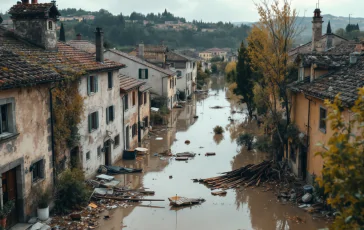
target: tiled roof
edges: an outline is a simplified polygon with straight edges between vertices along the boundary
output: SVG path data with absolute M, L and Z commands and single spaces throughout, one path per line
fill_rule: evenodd
M 195 59 L 184 55 L 182 54 L 177 53 L 172 51 L 169 51 L 167 54 L 167 61 L 179 61 L 184 62 L 191 61 L 195 61 Z
M 113 49 L 111 49 L 107 51 L 109 51 L 113 53 L 138 63 L 155 70 L 170 76 L 174 76 L 176 74 L 175 72 L 168 69 L 165 69 L 152 64 L 141 59 L 135 56 L 130 55 L 120 51 Z
M 55 8 L 53 9 L 56 15 L 54 16 L 60 16 L 60 14 L 59 12 L 53 3 L 43 3 L 41 4 L 17 4 L 10 8 L 9 13 L 10 14 L 14 17 L 18 16 L 35 15 L 44 14 L 41 16 L 46 16 L 46 13 L 51 10 L 52 6 L 53 7 Z
M 144 45 L 144 52 L 164 53 L 168 51 L 168 47 L 163 45 Z M 135 50 L 137 53 L 139 50 L 139 46 L 137 46 Z
M 62 77 L 68 77 L 77 75 L 81 73 L 103 71 L 122 68 L 125 65 L 107 60 L 104 61 L 104 63 L 96 62 L 94 55 L 76 49 L 62 42 L 58 42 L 58 51 L 49 51 L 33 45 L 21 39 L 11 32 L 1 27 L 0 28 L 0 48 L 4 54 L 9 55 L 9 51 L 13 54 L 13 58 L 6 62 L 2 60 L 3 65 L 8 64 L 9 67 L 5 66 L 8 70 L 2 69 L 0 67 L 0 76 L 2 76 L 2 80 L 0 88 L 18 87 L 25 84 L 25 79 L 28 84 L 38 84 L 40 79 L 47 79 L 54 78 L 53 73 L 58 73 Z M 7 78 L 8 74 L 7 71 L 18 73 L 22 71 L 30 77 L 24 78 L 19 74 L 12 76 L 12 79 Z M 19 85 L 13 84 L 18 81 Z M 28 69 L 25 72 L 23 68 Z M 42 74 L 46 74 L 43 77 Z
M 48 82 L 61 80 L 63 78 L 57 72 L 51 69 L 43 68 L 39 65 L 30 63 L 26 61 L 20 56 L 10 51 L 0 47 L 0 89 L 13 88 L 19 86 L 24 86 L 32 84 L 39 84 Z
M 134 78 L 125 76 L 124 75 L 120 75 L 119 77 L 120 87 L 121 92 L 127 92 L 131 90 L 141 86 L 145 84 L 146 84 L 146 82 L 140 81 Z
M 86 40 L 71 40 L 67 42 L 67 44 L 77 49 L 79 49 L 89 53 L 94 54 L 96 53 L 96 45 Z
M 204 51 L 205 52 L 228 52 L 224 50 L 219 48 L 211 48 Z
M 296 60 L 302 60 L 302 63 L 304 67 L 309 67 L 313 64 L 316 64 L 316 66 L 321 67 L 330 68 L 339 68 L 345 66 L 349 64 L 349 54 L 337 55 L 333 55 L 326 52 L 322 53 L 310 54 L 301 54 L 297 56 Z
M 358 87 L 359 88 L 364 86 L 364 57 L 360 55 L 356 64 L 349 65 L 334 72 L 332 72 L 316 79 L 311 82 L 296 82 L 290 85 L 290 89 L 296 92 L 302 92 L 310 96 L 321 99 L 332 99 L 339 93 L 342 101 L 345 106 L 352 106 L 357 98 Z
M 142 85 L 140 88 L 140 92 L 144 92 L 152 88 L 150 85 L 144 84 L 146 85 Z

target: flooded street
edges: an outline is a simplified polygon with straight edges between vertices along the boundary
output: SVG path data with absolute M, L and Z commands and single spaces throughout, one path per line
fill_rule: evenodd
M 217 230 L 226 229 L 260 229 L 264 230 L 283 229 L 295 229 L 299 230 L 314 229 L 325 227 L 326 222 L 319 220 L 313 220 L 311 216 L 295 206 L 279 203 L 272 192 L 262 192 L 263 188 L 242 188 L 228 190 L 226 196 L 221 197 L 211 195 L 211 190 L 199 183 L 193 183 L 192 178 L 206 178 L 216 176 L 218 172 L 223 172 L 238 168 L 250 163 L 258 163 L 267 158 L 266 154 L 242 149 L 237 145 L 235 140 L 238 134 L 245 130 L 239 125 L 247 119 L 244 113 L 231 114 L 231 110 L 242 111 L 242 108 L 226 99 L 226 89 L 223 82 L 219 82 L 215 79 L 211 86 L 208 96 L 195 95 L 192 101 L 182 109 L 174 109 L 170 115 L 168 127 L 153 127 L 153 133 L 144 145 L 150 149 L 149 154 L 135 161 L 122 161 L 118 165 L 144 169 L 144 174 L 122 175 L 116 176 L 116 179 L 135 188 L 143 187 L 155 191 L 155 195 L 149 198 L 166 200 L 162 202 L 144 202 L 140 205 L 110 211 L 112 218 L 108 220 L 100 220 L 101 229 L 136 229 L 140 230 L 203 229 Z M 176 195 L 191 198 L 203 198 L 207 201 L 199 205 L 177 209 L 169 207 L 168 197 Z M 195 158 L 187 162 L 173 160 L 175 158 L 153 156 L 169 149 L 174 154 L 184 152 L 193 152 L 197 154 Z M 218 124 L 225 129 L 223 136 L 215 136 L 212 130 Z M 294 216 L 300 216 L 306 223 L 297 223 L 288 219 Z M 205 152 L 216 152 L 216 156 L 205 157 Z M 212 109 L 213 106 L 222 106 L 222 109 Z M 232 123 L 228 120 L 229 116 L 236 121 Z M 190 145 L 185 144 L 185 140 L 190 140 Z M 163 140 L 155 139 L 162 136 Z M 196 114 L 199 119 L 193 119 Z

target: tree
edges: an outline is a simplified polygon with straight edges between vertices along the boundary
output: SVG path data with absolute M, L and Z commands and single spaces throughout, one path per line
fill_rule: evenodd
M 214 64 L 216 63 L 212 64 L 211 69 L 212 73 L 216 74 L 218 72 L 218 68 L 216 64 Z
M 286 121 L 284 127 L 284 133 L 286 133 L 290 120 L 290 112 L 291 108 L 289 92 L 287 87 L 290 82 L 289 77 L 290 63 L 288 58 L 288 52 L 292 46 L 293 40 L 299 32 L 299 23 L 297 23 L 297 11 L 291 8 L 290 1 L 286 0 L 281 1 L 276 0 L 270 5 L 269 0 L 262 0 L 261 4 L 256 4 L 260 18 L 259 22 L 253 25 L 252 31 L 248 37 L 248 51 L 251 64 L 255 71 L 263 73 L 263 83 L 261 89 L 265 90 L 269 93 L 271 100 L 266 101 L 268 110 L 271 115 L 273 130 L 279 137 L 281 144 L 281 148 L 286 147 L 286 151 L 288 151 L 287 137 L 281 135 L 278 130 L 281 125 L 281 116 L 280 106 L 282 103 L 286 117 Z M 278 158 L 282 157 L 282 151 L 277 150 Z M 280 2 L 284 2 L 281 7 Z
M 255 108 L 254 101 L 254 95 L 253 90 L 254 86 L 253 77 L 253 73 L 251 67 L 250 60 L 247 49 L 245 48 L 243 40 L 240 47 L 240 48 L 238 52 L 238 61 L 236 69 L 237 69 L 237 76 L 236 80 L 237 86 L 234 93 L 243 96 L 243 99 L 247 106 L 248 112 L 251 119 Z
M 59 40 L 63 42 L 66 42 L 65 32 L 63 23 L 61 23 L 60 34 Z
M 324 188 L 324 192 L 328 195 L 327 203 L 338 212 L 331 229 L 364 229 L 364 156 L 363 152 L 364 148 L 364 129 L 362 125 L 364 121 L 364 88 L 359 89 L 358 98 L 351 110 L 352 114 L 349 121 L 344 120 L 342 104 L 340 100 L 340 95 L 337 95 L 332 103 L 328 100 L 324 101 L 330 111 L 328 117 L 333 134 L 324 150 L 316 154 L 323 157 L 325 163 L 322 173 L 322 178 L 318 178 L 319 185 Z

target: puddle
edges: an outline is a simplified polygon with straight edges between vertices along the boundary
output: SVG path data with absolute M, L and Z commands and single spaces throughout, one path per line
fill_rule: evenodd
M 135 206 L 124 209 L 117 209 L 110 212 L 113 217 L 109 220 L 100 220 L 101 229 L 135 229 L 139 230 L 204 229 L 216 230 L 227 229 L 260 229 L 264 230 L 285 229 L 295 229 L 299 230 L 314 229 L 325 227 L 325 222 L 321 220 L 313 220 L 311 216 L 298 208 L 289 204 L 285 205 L 277 202 L 275 196 L 270 192 L 261 192 L 263 188 L 251 189 L 242 188 L 228 191 L 226 196 L 213 196 L 208 188 L 191 180 L 195 178 L 204 178 L 216 176 L 220 172 L 230 171 L 251 163 L 258 163 L 267 158 L 266 154 L 240 149 L 235 140 L 243 128 L 239 125 L 247 119 L 244 113 L 231 113 L 231 110 L 242 111 L 244 107 L 227 99 L 227 90 L 223 85 L 223 80 L 219 79 L 220 83 L 212 82 L 208 97 L 195 95 L 193 101 L 181 109 L 174 109 L 170 115 L 168 128 L 166 127 L 152 130 L 163 140 L 155 140 L 156 136 L 151 136 L 150 140 L 146 141 L 145 146 L 150 149 L 150 154 L 139 161 L 120 161 L 119 165 L 144 169 L 144 174 L 124 175 L 115 176 L 117 180 L 122 180 L 121 184 L 128 184 L 135 188 L 145 187 L 156 192 L 152 198 L 166 200 L 162 202 L 144 202 L 139 206 Z M 203 198 L 207 201 L 200 205 L 182 208 L 170 208 L 168 198 L 176 195 L 191 198 Z M 173 154 L 184 152 L 196 152 L 195 158 L 186 162 L 178 161 L 168 157 L 163 160 L 153 154 L 163 152 L 170 148 Z M 215 136 L 212 130 L 216 125 L 224 127 L 225 131 L 222 136 Z M 288 219 L 293 216 L 300 216 L 306 223 L 297 223 Z M 223 109 L 210 109 L 211 106 L 221 105 Z M 215 152 L 216 156 L 204 156 L 208 152 Z M 229 116 L 236 121 L 233 123 L 228 120 Z M 190 140 L 190 144 L 186 145 L 185 140 Z M 248 125 L 247 129 L 255 129 Z M 198 116 L 197 120 L 193 116 Z

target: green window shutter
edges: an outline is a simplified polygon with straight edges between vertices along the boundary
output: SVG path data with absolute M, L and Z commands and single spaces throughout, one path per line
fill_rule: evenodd
M 116 107 L 112 106 L 112 120 L 116 119 L 115 118 L 115 108 Z
M 87 79 L 87 94 L 90 95 L 91 85 L 90 84 L 91 80 L 90 82 L 90 76 L 88 76 Z
M 95 92 L 98 92 L 98 76 L 95 76 L 95 82 L 94 80 L 95 84 Z
M 109 108 L 106 108 L 106 124 L 109 124 Z
M 148 69 L 145 69 L 145 78 L 148 79 Z
M 91 118 L 91 114 L 89 114 L 88 117 L 88 126 L 90 134 L 92 130 L 92 127 L 91 122 L 92 122 Z
M 99 113 L 97 110 L 96 115 L 96 129 L 100 128 L 99 127 Z
M 142 69 L 139 69 L 139 79 L 141 79 L 142 75 Z

